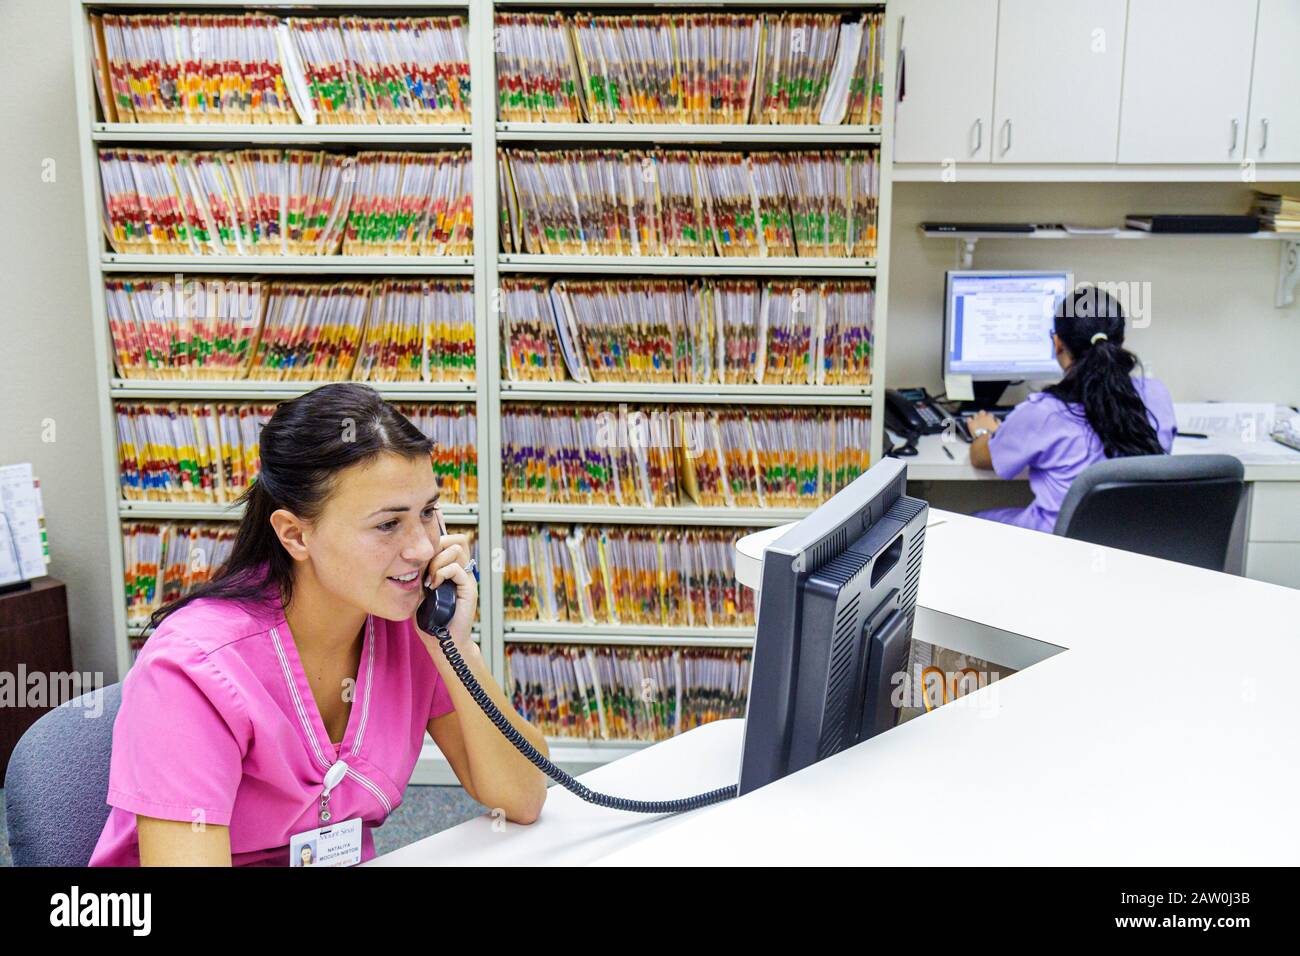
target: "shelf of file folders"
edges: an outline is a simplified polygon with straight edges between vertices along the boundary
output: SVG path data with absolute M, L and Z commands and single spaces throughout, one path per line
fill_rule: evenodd
M 849 406 L 719 406 L 510 402 L 501 406 L 502 520 L 666 525 L 771 526 L 802 517 L 869 467 L 871 422 L 869 408 Z
M 274 412 L 274 405 L 256 401 L 114 401 L 119 484 L 119 513 L 122 519 L 238 521 L 243 514 L 238 500 L 257 477 L 259 431 Z M 433 441 L 432 467 L 440 482 L 444 515 L 452 525 L 476 525 L 479 517 L 478 440 L 475 410 L 473 403 L 398 402 L 395 407 Z
M 880 5 L 831 0 L 811 9 L 770 9 L 642 10 L 635 13 L 509 10 L 510 4 L 451 3 L 435 0 L 413 16 L 360 16 L 333 6 L 276 16 L 263 11 L 206 13 L 181 2 L 171 13 L 87 9 L 88 51 L 101 121 L 93 130 L 98 137 L 127 139 L 156 131 L 182 140 L 189 134 L 265 131 L 358 137 L 379 133 L 440 130 L 450 136 L 469 134 L 471 19 L 492 10 L 496 113 L 503 126 L 537 124 L 572 141 L 596 126 L 647 128 L 781 126 L 790 131 L 832 135 L 842 127 L 878 128 L 883 110 L 884 23 Z
M 677 403 L 810 404 L 864 404 L 869 403 L 874 331 L 875 291 L 872 279 L 777 279 L 759 276 L 691 278 L 506 276 L 497 285 L 501 356 L 500 396 L 503 401 L 536 400 L 587 401 L 619 398 Z
M 134 652 L 139 650 L 149 617 L 161 607 L 187 594 L 210 577 L 212 569 L 220 567 L 231 554 L 238 529 L 232 521 L 212 520 L 195 520 L 187 516 L 159 520 L 141 516 L 133 509 L 124 514 L 121 526 L 128 634 Z M 479 557 L 477 525 L 465 523 L 464 515 L 453 515 L 448 525 L 450 531 L 467 535 L 472 556 Z M 473 632 L 478 640 L 478 625 L 476 621 Z
M 105 276 L 103 292 L 116 376 L 110 386 L 113 398 L 279 399 L 293 397 L 331 380 L 364 382 L 392 401 L 469 398 L 476 392 L 477 364 L 473 280 L 459 277 L 329 278 L 143 274 Z

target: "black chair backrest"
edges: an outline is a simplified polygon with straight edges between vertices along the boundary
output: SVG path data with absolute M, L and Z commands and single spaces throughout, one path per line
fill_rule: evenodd
M 1075 479 L 1062 505 L 1054 530 L 1057 535 L 1221 571 L 1225 568 L 1234 522 L 1244 489 L 1244 467 L 1237 458 L 1226 455 L 1148 455 L 1105 460 L 1088 467 Z

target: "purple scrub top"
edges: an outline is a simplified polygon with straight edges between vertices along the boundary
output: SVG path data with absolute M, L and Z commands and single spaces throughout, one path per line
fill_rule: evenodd
M 1009 414 L 989 440 L 989 451 L 994 470 L 1002 479 L 1014 479 L 1026 470 L 1035 501 L 1025 508 L 1005 508 L 976 512 L 976 516 L 1051 533 L 1066 494 L 1075 478 L 1088 466 L 1105 458 L 1101 441 L 1087 421 L 1081 404 L 1067 404 L 1044 392 L 1031 394 Z M 1133 382 L 1146 407 L 1162 448 L 1168 453 L 1172 448 L 1175 426 L 1174 407 L 1168 390 L 1158 379 L 1134 377 Z

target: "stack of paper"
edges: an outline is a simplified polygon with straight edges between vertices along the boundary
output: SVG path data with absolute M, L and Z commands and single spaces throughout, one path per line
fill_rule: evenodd
M 0 586 L 44 576 L 49 558 L 44 529 L 44 515 L 38 481 L 34 477 L 31 463 L 0 466 Z
M 1295 196 L 1257 192 L 1250 213 L 1259 217 L 1261 230 L 1291 233 L 1300 233 L 1300 196 Z

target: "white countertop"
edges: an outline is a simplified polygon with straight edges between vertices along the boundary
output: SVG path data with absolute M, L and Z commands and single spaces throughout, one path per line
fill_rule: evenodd
M 1172 454 L 1229 454 L 1241 460 L 1246 468 L 1246 481 L 1300 481 L 1300 452 L 1275 442 L 1267 434 L 1259 434 L 1257 441 L 1245 441 L 1238 438 L 1213 435 L 1205 439 L 1175 437 Z M 917 456 L 899 458 L 908 465 L 908 479 L 914 481 L 970 481 L 1001 480 L 992 470 L 975 468 L 970 462 L 969 453 L 970 445 L 955 435 L 923 435 L 917 440 Z M 1027 479 L 1027 473 L 1021 473 L 1016 480 Z M 1176 410 L 1191 406 L 1176 403 Z M 951 454 L 951 459 L 944 452 L 945 446 Z
M 698 811 L 672 830 L 602 858 L 612 864 L 748 863 L 997 864 L 1295 864 L 1300 861 L 1300 817 L 1293 811 L 1300 784 L 1300 700 L 1292 678 L 1300 669 L 1300 591 L 940 511 L 928 534 L 918 602 L 924 607 L 1059 645 L 1067 650 L 924 716 L 727 804 Z
M 1300 698 L 1293 675 L 1300 673 L 1300 591 L 932 509 L 917 603 L 935 619 L 962 618 L 1065 650 L 955 702 L 736 800 L 676 817 L 650 818 L 594 808 L 553 787 L 540 821 L 495 831 L 490 817 L 480 817 L 376 861 L 379 865 L 411 863 L 786 863 L 1294 864 L 1300 861 L 1300 817 L 1293 811 L 1300 788 Z M 737 778 L 742 726 L 738 720 L 705 726 L 584 775 L 587 785 L 628 797 L 684 796 L 722 785 Z

